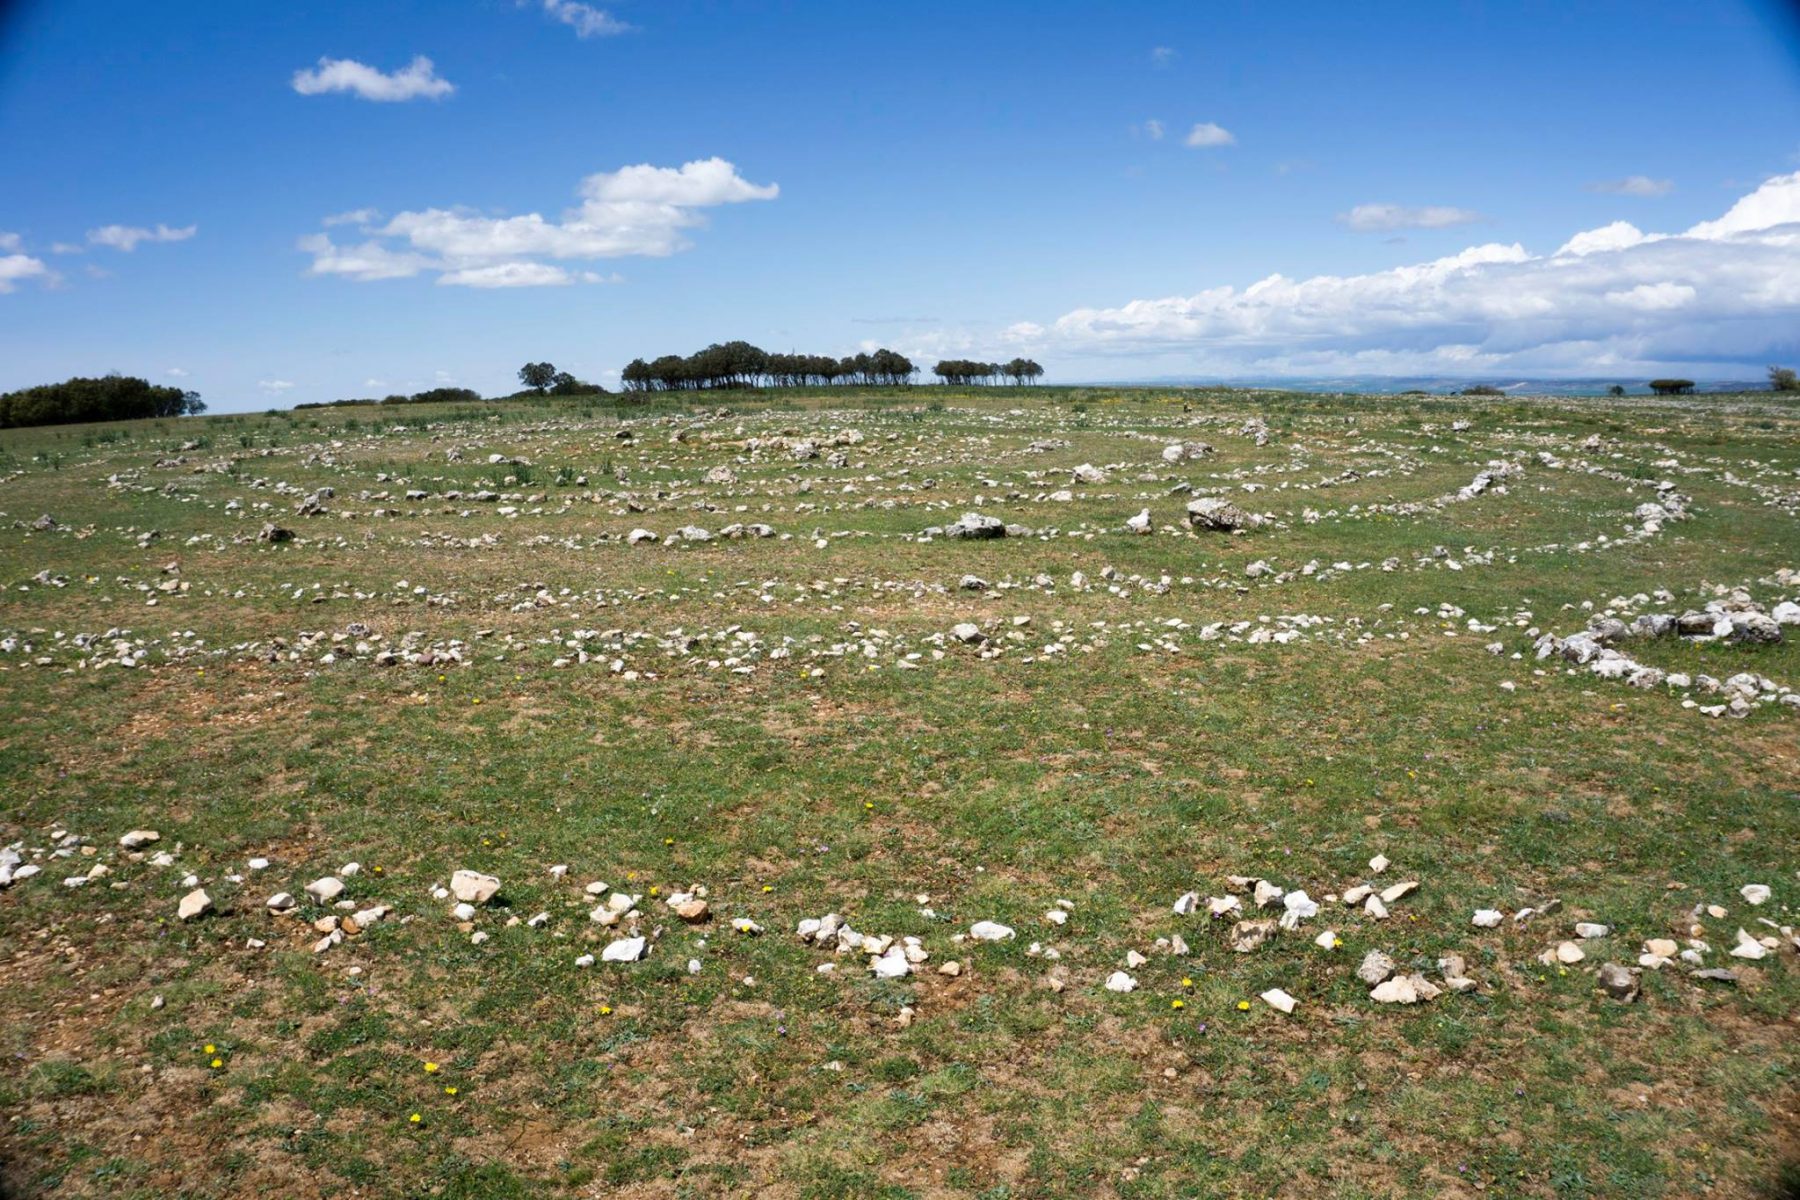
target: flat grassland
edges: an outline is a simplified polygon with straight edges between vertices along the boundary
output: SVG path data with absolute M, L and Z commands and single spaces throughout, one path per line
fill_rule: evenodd
M 216 417 L 0 433 L 0 844 L 15 847 L 0 918 L 0 1195 L 21 1196 L 1532 1197 L 1791 1196 L 1800 1149 L 1800 873 L 1800 673 L 1800 625 L 1777 644 L 1733 637 L 1621 639 L 1642 687 L 1533 647 L 1602 616 L 1776 607 L 1800 594 L 1800 407 L 1769 394 L 1631 401 L 1495 401 L 1112 389 L 928 390 L 668 398 L 638 408 L 579 400 Z M 1440 988 L 1452 954 L 1476 986 L 1410 1005 L 1375 1003 L 1356 969 L 1373 949 Z M 898 979 L 874 975 L 867 952 L 801 940 L 798 923 L 828 914 L 927 954 Z M 1319 913 L 1255 942 L 1255 879 L 1319 902 Z M 1245 533 L 1189 529 L 1183 507 L 1205 493 L 1267 518 Z M 464 920 L 440 892 L 459 868 L 497 876 L 500 893 Z M 999 540 L 929 537 L 969 511 L 1021 526 Z M 1380 920 L 1343 893 L 1415 880 Z M 1640 971 L 1629 1003 L 1596 986 L 1603 962 Z M 1673 939 L 1697 961 L 1638 968 L 1648 939 Z M 313 903 L 305 885 L 342 873 L 347 908 Z M 636 930 L 642 961 L 581 963 Z M 699 887 L 711 919 L 690 925 L 666 901 Z M 184 922 L 177 905 L 200 887 L 212 909 Z M 965 937 L 982 920 L 1016 931 L 995 943 Z M 1774 945 L 1732 957 L 1739 930 Z M 1539 961 L 1567 941 L 1581 961 Z

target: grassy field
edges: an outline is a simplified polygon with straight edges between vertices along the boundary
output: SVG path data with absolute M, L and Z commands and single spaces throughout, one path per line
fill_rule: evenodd
M 1603 401 L 1461 400 L 1148 390 L 929 390 L 696 398 L 630 409 L 579 401 L 232 416 L 0 433 L 0 840 L 38 871 L 0 892 L 0 1193 L 8 1197 L 1613 1197 L 1794 1195 L 1800 1158 L 1800 706 L 1800 625 L 1778 645 L 1658 637 L 1618 645 L 1638 663 L 1691 679 L 1634 686 L 1533 648 L 1600 615 L 1696 610 L 1740 587 L 1765 611 L 1800 594 L 1800 406 L 1768 395 Z M 1409 1006 L 1376 1004 L 1356 970 L 1371 949 L 1441 985 L 1440 957 L 1460 954 L 1475 988 Z M 864 934 L 916 938 L 927 957 L 898 979 L 794 932 L 832 911 Z M 1697 978 L 1686 961 L 1640 970 L 1632 1003 L 1599 990 L 1595 970 L 1667 937 L 1736 982 Z M 1237 953 L 1234 922 L 1273 916 L 1233 875 L 1309 893 L 1319 914 Z M 1268 519 L 1240 535 L 1186 527 L 1188 493 L 1222 495 Z M 465 921 L 439 892 L 459 868 L 498 876 L 500 893 Z M 998 541 L 925 536 L 974 510 L 1026 527 Z M 1740 720 L 1704 682 L 1749 672 L 1772 682 Z M 1420 885 L 1379 920 L 1341 895 L 1408 880 Z M 1609 925 L 1575 964 L 1541 963 L 1581 921 Z M 311 903 L 304 886 L 353 862 L 341 908 Z M 642 961 L 580 963 L 634 929 L 648 940 Z M 321 950 L 332 921 L 381 904 L 392 911 Z M 678 529 L 756 525 L 773 535 L 671 541 Z M 711 919 L 690 925 L 666 900 L 705 887 Z M 639 899 L 615 925 L 589 916 L 611 893 Z M 1730 956 L 1739 929 L 1775 943 L 1759 960 Z M 1645 519 L 1666 480 L 1686 518 Z M 177 905 L 199 886 L 213 909 L 183 922 Z M 1510 464 L 1484 493 L 1458 496 L 1491 463 Z M 979 920 L 1017 931 L 991 944 L 966 937 Z M 1237 893 L 1245 912 L 1211 919 L 1205 903 Z M 1213 451 L 1172 463 L 1163 448 L 1188 440 Z M 1288 1015 L 1259 998 L 1276 987 L 1298 1000 Z

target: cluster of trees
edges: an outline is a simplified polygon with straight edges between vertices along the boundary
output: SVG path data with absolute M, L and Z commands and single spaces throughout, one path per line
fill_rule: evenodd
M 720 344 L 716 343 L 687 356 L 665 355 L 650 361 L 635 359 L 622 371 L 622 382 L 627 391 L 676 390 L 849 384 L 894 386 L 909 383 L 918 370 L 906 356 L 885 348 L 840 358 L 792 353 L 769 353 L 741 339 Z
M 1647 384 L 1656 395 L 1675 395 L 1691 393 L 1696 385 L 1694 381 L 1685 379 L 1652 379 Z
M 932 370 L 944 383 L 958 385 L 991 384 L 1004 377 L 1016 385 L 1036 380 L 1044 374 L 1044 369 L 1032 359 L 1015 358 L 1005 364 L 962 359 L 942 360 Z
M 174 387 L 152 385 L 145 379 L 114 374 L 98 378 L 76 377 L 60 383 L 36 386 L 0 395 L 0 428 L 6 428 L 148 418 L 174 417 L 201 413 L 206 411 L 198 393 Z
M 518 376 L 527 388 L 541 395 L 556 395 L 560 396 L 606 394 L 606 390 L 603 386 L 578 379 L 569 372 L 559 370 L 550 362 L 528 363 L 519 369 Z
M 1794 369 L 1775 366 L 1770 366 L 1768 373 L 1771 389 L 1778 392 L 1800 392 L 1800 377 Z

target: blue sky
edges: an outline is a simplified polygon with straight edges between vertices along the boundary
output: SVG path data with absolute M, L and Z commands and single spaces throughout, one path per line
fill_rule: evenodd
M 1783 10 L 1731 3 L 1035 4 L 784 5 L 667 0 L 152 6 L 25 0 L 0 27 L 0 389 L 111 369 L 197 388 L 216 412 L 417 389 L 443 382 L 506 391 L 520 362 L 543 359 L 612 385 L 625 361 L 742 336 L 767 348 L 839 353 L 886 343 L 920 358 L 1033 356 L 1058 380 L 1388 374 L 1643 376 L 1663 368 L 1739 379 L 1800 353 L 1800 54 Z

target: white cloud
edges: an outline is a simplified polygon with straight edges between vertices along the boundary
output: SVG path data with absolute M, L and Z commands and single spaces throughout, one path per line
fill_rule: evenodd
M 468 267 L 441 274 L 436 281 L 438 285 L 484 288 L 499 288 L 567 285 L 575 281 L 566 270 L 552 265 L 528 261 L 512 261 L 477 267 Z
M 1721 217 L 1676 234 L 1645 234 L 1622 222 L 1577 234 L 1549 255 L 1531 253 L 1519 244 L 1484 244 L 1438 260 L 1367 274 L 1294 279 L 1274 274 L 1244 289 L 1221 285 L 1191 295 L 1132 301 L 1121 306 L 1077 309 L 1059 318 L 1036 344 L 1048 353 L 1181 357 L 1190 369 L 1276 374 L 1534 371 L 1559 373 L 1630 369 L 1632 364 L 1759 363 L 1790 348 L 1800 313 L 1800 172 L 1770 178 Z
M 387 386 L 386 380 L 371 377 L 364 380 L 363 386 L 366 388 L 379 388 Z
M 0 294 L 12 293 L 20 281 L 35 278 L 49 282 L 53 277 L 45 263 L 36 257 L 17 253 L 0 255 Z
M 389 74 L 355 60 L 322 57 L 316 69 L 296 71 L 292 78 L 292 88 L 303 96 L 342 92 L 350 93 L 367 100 L 381 102 L 399 102 L 419 98 L 442 99 L 455 91 L 454 85 L 436 75 L 432 61 L 423 55 L 414 58 L 406 67 Z
M 1655 179 L 1642 175 L 1633 175 L 1621 179 L 1592 182 L 1586 185 L 1587 190 L 1598 193 L 1648 197 L 1664 196 L 1673 189 L 1673 181 L 1665 179 Z
M 1157 46 L 1152 49 L 1150 56 L 1153 65 L 1160 68 L 1168 66 L 1178 57 L 1178 53 L 1175 49 L 1165 46 Z
M 11 252 L 16 252 L 22 249 L 22 240 L 19 234 L 12 232 L 0 232 L 0 251 Z
M 279 394 L 292 389 L 296 385 L 291 381 L 281 379 L 259 380 L 257 387 L 270 394 Z
M 90 244 L 114 248 L 126 252 L 132 252 L 140 242 L 161 243 L 184 241 L 194 237 L 197 232 L 197 225 L 173 228 L 160 223 L 153 228 L 133 227 L 114 224 L 87 231 L 87 239 Z
M 320 275 L 342 275 L 355 280 L 364 281 L 410 277 L 433 265 L 434 260 L 422 255 L 394 251 L 376 241 L 370 240 L 354 246 L 337 246 L 326 234 L 314 234 L 299 239 L 298 249 L 313 255 L 314 259 L 307 274 Z
M 1163 122 L 1157 119 L 1148 119 L 1141 125 L 1141 130 L 1144 136 L 1153 141 L 1161 141 L 1165 134 L 1165 128 Z
M 170 377 L 179 378 L 188 378 L 189 372 L 182 368 L 178 367 L 171 367 L 166 370 L 165 374 Z
M 1476 222 L 1482 219 L 1481 214 L 1465 209 L 1447 206 L 1408 207 L 1382 203 L 1358 205 L 1336 218 L 1351 229 L 1361 232 L 1384 232 L 1402 229 L 1424 229 L 1443 228 Z
M 1213 122 L 1195 123 L 1185 139 L 1185 146 L 1197 148 L 1214 148 L 1235 145 L 1236 139 L 1230 132 Z
M 684 231 L 704 225 L 703 208 L 777 198 L 778 185 L 754 185 L 740 176 L 732 163 L 715 157 L 672 168 L 638 165 L 588 176 L 580 185 L 581 203 L 553 221 L 535 212 L 511 217 L 494 217 L 459 208 L 432 208 L 397 213 L 358 246 L 338 246 L 324 233 L 301 238 L 298 248 L 314 256 L 309 274 L 344 276 L 363 281 L 437 272 L 439 284 L 489 288 L 564 285 L 578 276 L 552 262 L 639 256 L 663 257 L 687 248 Z M 617 278 L 586 271 L 578 277 L 587 282 L 617 282 Z
M 611 16 L 606 12 L 576 0 L 543 0 L 544 11 L 549 17 L 574 29 L 578 37 L 612 36 L 632 31 L 632 26 Z
M 367 225 L 379 220 L 382 214 L 376 208 L 363 208 L 328 216 L 322 219 L 321 224 L 328 227 L 351 224 L 360 226 Z

